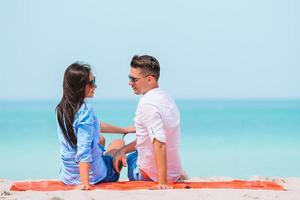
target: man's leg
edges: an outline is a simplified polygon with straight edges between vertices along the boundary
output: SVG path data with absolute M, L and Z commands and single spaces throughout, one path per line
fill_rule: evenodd
M 137 161 L 138 153 L 139 152 L 135 151 L 131 153 L 127 156 L 127 161 L 128 173 L 127 175 L 129 180 L 132 181 L 140 180 L 139 179 L 139 170 L 136 163 Z

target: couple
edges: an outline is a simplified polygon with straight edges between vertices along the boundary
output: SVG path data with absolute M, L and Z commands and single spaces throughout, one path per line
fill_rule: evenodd
M 91 184 L 95 184 L 105 182 L 113 182 L 118 181 L 121 168 L 124 166 L 128 166 L 128 176 L 129 180 L 141 180 L 156 181 L 158 184 L 152 189 L 166 189 L 171 188 L 167 183 L 186 178 L 181 167 L 181 162 L 179 156 L 180 118 L 179 112 L 175 103 L 166 93 L 159 88 L 158 81 L 160 74 L 160 68 L 158 60 L 151 56 L 146 55 L 140 56 L 137 55 L 132 58 L 129 79 L 129 84 L 136 95 L 143 94 L 137 107 L 136 114 L 134 119 L 135 125 L 128 127 L 119 127 L 102 122 L 99 122 L 90 104 L 85 101 L 86 98 L 92 98 L 97 87 L 95 81 L 91 68 L 87 64 L 75 63 L 71 64 L 65 71 L 63 85 L 63 96 L 56 108 L 60 149 L 60 155 L 62 162 L 62 166 L 60 172 L 60 178 L 65 184 L 72 185 L 78 185 L 76 189 L 88 190 Z M 109 146 L 106 151 L 104 147 L 104 137 L 100 136 L 100 132 L 107 133 L 124 133 L 136 132 L 136 140 L 126 145 L 123 140 L 114 140 Z

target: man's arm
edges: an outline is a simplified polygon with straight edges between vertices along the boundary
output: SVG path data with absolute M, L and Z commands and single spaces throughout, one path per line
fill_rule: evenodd
M 158 179 L 158 185 L 153 188 L 154 189 L 167 189 L 171 188 L 171 187 L 167 185 L 167 157 L 166 148 L 166 144 L 156 139 L 153 140 L 155 158 L 156 162 L 157 171 Z
M 120 149 L 119 149 L 114 158 L 114 162 L 113 162 L 115 170 L 116 170 L 119 174 L 121 169 L 120 165 L 127 166 L 126 161 L 126 154 L 132 152 L 136 150 L 135 145 L 136 147 L 136 140 L 124 146 Z
M 136 148 L 136 140 L 135 140 L 130 143 L 122 147 L 120 150 L 124 151 L 125 154 L 130 153 L 136 150 L 135 146 Z
M 156 167 L 158 184 L 151 188 L 152 189 L 168 189 L 172 188 L 172 187 L 168 185 L 167 178 L 167 162 L 166 141 L 166 137 L 164 127 L 164 121 L 163 123 L 161 112 L 157 106 L 150 104 L 146 104 L 141 108 L 141 112 L 140 119 L 143 125 L 147 130 L 148 136 L 151 139 L 153 146 L 155 161 L 151 161 L 155 163 Z

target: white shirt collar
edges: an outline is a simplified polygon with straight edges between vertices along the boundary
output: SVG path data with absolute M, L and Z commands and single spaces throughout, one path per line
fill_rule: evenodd
M 146 93 L 142 96 L 144 96 L 149 95 L 153 93 L 155 93 L 160 91 L 162 90 L 158 87 L 156 88 L 154 88 L 150 90 Z

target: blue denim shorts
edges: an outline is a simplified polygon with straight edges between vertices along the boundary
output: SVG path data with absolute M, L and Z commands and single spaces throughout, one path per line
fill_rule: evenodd
M 152 181 L 151 179 L 143 177 L 141 174 L 139 169 L 136 163 L 137 161 L 138 153 L 137 151 L 133 151 L 135 152 L 129 154 L 127 157 L 127 163 L 128 173 L 127 175 L 129 180 L 132 181 Z
M 115 182 L 119 180 L 120 174 L 116 172 L 113 166 L 113 157 L 109 155 L 103 155 L 102 157 L 105 164 L 107 168 L 107 173 L 105 177 L 100 181 L 97 183 L 110 182 Z M 101 150 L 105 151 L 105 148 L 101 145 L 99 143 L 99 148 L 100 146 Z

